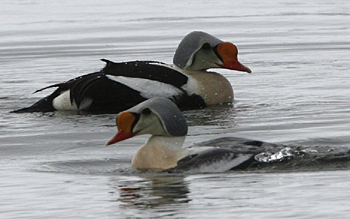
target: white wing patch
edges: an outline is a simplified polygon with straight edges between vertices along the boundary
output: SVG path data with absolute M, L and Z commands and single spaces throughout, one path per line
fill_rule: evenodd
M 145 98 L 160 97 L 165 97 L 170 98 L 174 96 L 178 96 L 184 92 L 172 85 L 152 80 L 140 78 L 134 78 L 122 76 L 105 75 L 107 77 L 112 80 L 123 84 L 137 91 L 139 91 L 141 96 Z
M 62 111 L 68 110 L 66 111 L 74 110 L 78 110 L 78 108 L 74 100 L 72 105 L 70 98 L 70 90 L 68 90 L 63 92 L 60 95 L 55 98 L 54 98 L 52 103 L 55 109 L 58 110 L 64 110 Z M 88 109 L 92 102 L 92 99 L 88 98 L 84 98 L 81 102 L 79 108 L 80 110 L 87 109 Z
M 208 160 L 208 162 L 203 164 L 197 169 L 188 171 L 189 172 L 211 173 L 218 173 L 225 172 L 233 168 L 238 166 L 244 162 L 251 158 L 252 155 L 248 155 L 240 154 L 233 158 L 234 154 L 232 154 L 232 155 L 228 157 L 221 160 Z
M 54 98 L 52 103 L 55 109 L 58 110 L 76 110 L 78 109 L 76 104 L 74 103 L 76 102 L 71 103 L 70 98 L 70 90 L 69 90 L 62 92 L 60 95 L 55 98 Z

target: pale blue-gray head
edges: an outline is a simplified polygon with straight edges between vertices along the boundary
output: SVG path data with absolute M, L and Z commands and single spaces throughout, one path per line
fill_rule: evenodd
M 233 44 L 229 42 L 225 42 L 207 33 L 199 31 L 194 31 L 185 36 L 179 45 L 176 51 L 173 59 L 173 63 L 178 67 L 182 69 L 193 70 L 203 70 L 211 68 L 223 68 L 251 73 L 250 69 L 240 63 L 237 58 L 238 52 L 237 47 Z
M 113 139 L 112 139 L 106 144 L 109 145 L 130 138 L 136 135 L 147 134 L 157 135 L 162 136 L 186 136 L 188 129 L 186 121 L 182 113 L 176 105 L 171 101 L 165 98 L 158 97 L 156 98 L 152 98 L 141 103 L 123 112 L 119 113 L 117 119 L 118 132 Z

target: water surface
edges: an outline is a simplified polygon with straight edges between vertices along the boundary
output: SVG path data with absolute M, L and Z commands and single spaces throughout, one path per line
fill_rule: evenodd
M 4 1 L 0 10 L 0 55 L 1 59 L 0 104 L 0 170 L 1 218 L 124 218 L 131 217 L 154 218 L 160 217 L 179 218 L 210 217 L 233 218 L 344 218 L 349 214 L 350 208 L 348 204 L 350 173 L 347 162 L 310 168 L 281 170 L 243 171 L 218 174 L 170 175 L 141 174 L 131 168 L 130 161 L 136 150 L 149 136 L 141 136 L 111 147 L 104 147 L 105 142 L 115 133 L 115 115 L 91 115 L 62 112 L 43 114 L 8 114 L 9 111 L 30 105 L 53 90 L 32 94 L 37 89 L 101 69 L 105 64 L 98 59 L 105 58 L 115 61 L 154 60 L 171 63 L 174 52 L 182 37 L 194 30 L 207 31 L 223 40 L 235 43 L 238 47 L 240 61 L 253 70 L 252 74 L 222 70 L 216 70 L 229 79 L 235 91 L 235 102 L 232 108 L 217 107 L 184 112 L 190 127 L 186 145 L 219 137 L 236 136 L 278 143 L 307 146 L 314 148 L 347 149 L 350 145 L 349 127 L 350 123 L 349 79 L 350 59 L 350 6 L 347 0 L 325 1 L 275 1 L 270 3 L 258 1 L 205 1 L 200 3 L 184 1 L 96 1 L 52 1 L 23 0 L 19 1 Z

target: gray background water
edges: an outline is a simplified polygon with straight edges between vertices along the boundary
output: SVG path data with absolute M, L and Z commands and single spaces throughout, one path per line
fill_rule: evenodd
M 0 195 L 1 199 L 0 218 L 104 218 L 147 217 L 192 218 L 196 217 L 239 218 L 346 218 L 350 212 L 349 201 L 350 169 L 295 171 L 236 172 L 179 176 L 140 174 L 131 169 L 130 160 L 137 149 L 149 136 L 141 136 L 110 147 L 104 147 L 105 142 L 115 133 L 115 115 L 79 115 L 73 113 L 27 114 L 9 114 L 8 111 L 30 105 L 53 90 L 32 94 L 37 89 L 101 69 L 104 64 L 98 59 L 105 58 L 115 61 L 144 60 L 155 60 L 171 63 L 173 54 L 181 38 L 193 30 L 206 31 L 226 41 L 234 42 L 238 47 L 240 61 L 252 69 L 252 74 L 222 70 L 217 70 L 229 79 L 235 89 L 235 103 L 232 109 L 215 108 L 184 112 L 190 126 L 186 144 L 227 136 L 244 137 L 278 143 L 295 144 L 309 146 L 350 147 L 349 127 L 350 123 L 349 79 L 350 59 L 350 4 L 347 0 L 277 1 L 144 1 L 128 0 L 110 1 L 106 0 L 56 1 L 21 0 L 15 1 L 3 0 L 0 10 L 0 61 L 1 65 L 0 98 Z

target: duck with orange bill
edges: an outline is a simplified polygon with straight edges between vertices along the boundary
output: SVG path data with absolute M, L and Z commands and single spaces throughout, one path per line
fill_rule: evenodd
M 238 53 L 237 47 L 233 43 L 223 41 L 207 33 L 195 31 L 187 35 L 180 43 L 175 53 L 173 60 L 173 65 L 163 63 L 155 61 L 133 61 L 116 63 L 105 59 L 101 59 L 107 64 L 104 68 L 98 72 L 88 74 L 69 80 L 66 82 L 55 84 L 36 91 L 37 92 L 50 88 L 57 88 L 54 92 L 35 103 L 32 106 L 12 111 L 17 113 L 28 112 L 49 112 L 59 110 L 70 110 L 97 113 L 118 113 L 146 100 L 155 97 L 164 97 L 172 101 L 182 110 L 203 108 L 210 105 L 232 103 L 234 96 L 232 87 L 229 81 L 223 75 L 207 70 L 213 68 L 221 68 L 251 73 L 250 69 L 239 62 L 237 57 Z
M 165 98 L 160 97 L 147 100 L 125 111 L 119 113 L 116 120 L 118 132 L 112 139 L 107 142 L 107 146 L 140 135 L 151 134 L 151 136 L 144 145 L 138 149 L 131 162 L 133 167 L 143 171 L 156 172 L 190 172 L 194 173 L 207 172 L 224 172 L 230 170 L 240 170 L 254 166 L 287 160 L 302 154 L 301 147 L 293 148 L 280 144 L 274 144 L 256 140 L 234 137 L 229 137 L 219 138 L 200 143 L 188 147 L 183 146 L 188 130 L 186 121 L 182 113 L 176 105 L 171 101 Z

